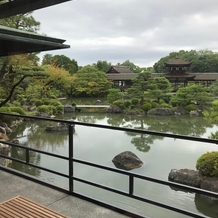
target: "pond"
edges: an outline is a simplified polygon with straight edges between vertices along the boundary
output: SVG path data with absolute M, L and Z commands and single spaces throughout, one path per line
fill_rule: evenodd
M 118 131 L 87 127 L 75 125 L 74 142 L 74 157 L 80 159 L 112 167 L 115 167 L 112 162 L 113 157 L 124 151 L 131 151 L 139 157 L 145 164 L 140 168 L 132 170 L 132 172 L 168 181 L 168 175 L 171 169 L 180 169 L 184 168 L 195 169 L 195 165 L 199 156 L 208 151 L 213 151 L 218 149 L 217 145 L 183 140 L 138 134 L 127 132 Z M 210 124 L 201 117 L 180 116 L 154 117 L 143 116 L 143 117 L 118 114 L 91 114 L 79 113 L 77 114 L 66 114 L 59 117 L 65 119 L 72 119 L 77 121 L 124 127 L 141 129 L 178 134 L 207 138 L 213 132 L 218 131 L 218 126 Z M 209 202 L 201 196 L 179 190 L 174 190 L 169 187 L 139 180 L 135 181 L 135 193 L 140 196 L 164 203 L 197 213 L 202 213 L 210 217 L 218 217 L 218 202 Z M 62 132 L 51 133 L 44 131 L 49 122 L 36 121 L 34 122 L 25 122 L 19 126 L 17 128 L 10 137 L 14 138 L 18 137 L 20 142 L 33 148 L 68 156 L 68 133 Z M 134 200 L 112 193 L 75 182 L 75 191 L 127 209 L 136 213 L 145 215 L 149 217 L 187 217 L 176 213 Z M 128 179 L 126 176 L 104 171 L 90 167 L 74 164 L 74 176 L 77 176 L 125 191 L 128 191 Z M 53 183 L 66 188 L 68 187 L 68 181 L 64 179 L 44 171 L 22 165 L 13 161 L 10 167 L 17 169 L 35 176 L 50 183 Z M 57 160 L 41 154 L 31 152 L 31 162 L 39 165 L 48 167 L 64 173 L 68 173 L 68 167 L 67 162 L 63 161 L 57 162 Z M 25 151 L 13 148 L 11 152 L 13 156 L 25 159 Z

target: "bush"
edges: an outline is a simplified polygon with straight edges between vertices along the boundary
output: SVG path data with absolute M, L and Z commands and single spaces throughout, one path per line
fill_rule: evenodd
M 200 173 L 205 176 L 216 177 L 218 177 L 218 151 L 214 151 L 212 152 L 208 152 L 204 154 L 200 157 L 198 159 L 196 165 L 196 169 L 199 170 Z
M 36 100 L 35 103 L 36 107 L 43 105 L 43 101 L 41 100 Z
M 10 107 L 11 112 L 17 113 L 18 114 L 25 115 L 26 114 L 24 110 L 20 107 Z
M 63 105 L 60 105 L 56 107 L 57 113 L 57 114 L 61 114 L 62 113 L 64 108 Z
M 131 101 L 132 106 L 133 105 L 137 105 L 139 103 L 139 99 L 135 98 L 134 97 Z
M 169 104 L 165 103 L 161 103 L 160 106 L 162 108 L 171 108 L 171 106 Z
M 121 109 L 123 110 L 125 107 L 123 101 L 117 100 L 113 102 L 113 105 L 115 105 Z
M 131 102 L 129 101 L 124 101 L 124 105 L 126 109 L 127 108 L 131 105 Z
M 8 124 L 10 124 L 15 120 L 18 118 L 16 117 L 4 115 L 0 115 L 0 120 Z M 11 109 L 8 107 L 4 107 L 6 106 L 0 108 L 0 112 L 13 114 L 17 114 L 15 112 L 11 112 Z
M 151 108 L 152 110 L 152 105 L 151 104 L 147 102 L 148 103 L 143 104 L 142 108 L 144 112 L 146 112 L 150 110 Z
M 37 111 L 41 113 L 49 113 L 50 112 L 49 107 L 50 106 L 44 105 L 40 105 L 42 106 L 37 107 Z
M 153 101 L 154 102 L 151 102 L 152 109 L 159 107 L 159 104 Z
M 185 110 L 190 112 L 191 111 L 198 110 L 197 106 L 194 104 L 189 104 L 190 105 L 186 105 L 184 108 Z

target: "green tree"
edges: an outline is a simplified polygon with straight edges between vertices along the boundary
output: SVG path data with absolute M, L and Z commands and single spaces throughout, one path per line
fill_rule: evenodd
M 136 73 L 139 73 L 141 71 L 140 67 L 136 65 L 132 62 L 131 62 L 128 60 L 127 60 L 120 65 L 122 66 L 128 66 L 130 70 Z
M 162 73 L 167 72 L 167 70 L 164 66 L 164 63 L 167 62 L 176 57 L 178 57 L 189 62 L 193 62 L 192 63 L 189 69 L 187 69 L 187 71 L 192 72 L 217 72 L 218 68 L 218 53 L 210 50 L 204 49 L 206 50 L 198 50 L 200 51 L 193 50 L 187 51 L 181 50 L 178 52 L 172 52 L 168 55 L 164 57 L 162 57 L 159 61 L 155 63 L 153 67 L 155 72 L 158 73 Z
M 78 64 L 76 60 L 74 59 L 71 60 L 70 58 L 64 55 L 57 55 L 53 56 L 50 54 L 46 54 L 45 56 L 44 54 L 42 61 L 42 65 L 52 65 L 59 68 L 62 68 L 70 73 L 71 75 L 77 72 L 78 70 Z
M 210 95 L 206 90 L 206 88 L 201 85 L 191 85 L 189 86 L 188 86 L 180 88 L 179 89 L 173 97 L 172 95 L 171 102 L 172 104 L 178 106 L 185 106 L 191 104 L 189 103 L 194 103 L 199 105 L 201 106 L 203 105 L 212 99 Z
M 130 97 L 135 98 L 137 96 L 138 99 L 140 99 L 141 106 L 143 104 L 145 95 L 145 91 L 147 91 L 149 89 L 151 81 L 150 79 L 151 75 L 151 72 L 149 72 L 145 71 L 145 72 L 138 73 L 138 75 L 134 78 L 132 79 L 133 85 L 129 88 L 127 89 L 127 93 L 128 93 Z
M 99 60 L 98 59 L 97 64 L 93 64 L 93 66 L 97 67 L 99 71 L 107 72 L 110 68 L 111 67 L 111 63 L 109 63 L 106 61 Z
M 5 100 L 2 101 L 0 105 L 1 106 L 7 103 L 7 101 L 11 100 L 16 87 L 20 85 L 21 85 L 25 78 L 30 77 L 31 77 L 31 73 L 36 76 L 36 73 L 34 67 L 37 66 L 39 59 L 36 54 L 37 53 L 31 53 L 33 54 L 28 54 L 11 56 L 0 58 L 0 65 L 1 63 L 0 72 L 0 79 L 1 89 L 7 92 L 5 93 L 4 94 Z M 28 13 L 24 15 L 22 14 L 3 19 L 0 20 L 0 25 L 1 25 L 21 30 L 23 30 L 32 32 L 36 32 L 39 28 L 40 26 L 40 22 L 38 22 L 32 17 L 31 13 Z M 29 69 L 27 74 L 26 70 L 21 70 L 25 68 L 25 67 Z M 39 73 L 39 76 L 41 76 L 41 73 Z
M 52 56 L 53 58 L 52 54 L 45 54 L 43 57 L 42 61 L 42 65 L 51 65 L 52 63 Z
M 108 94 L 108 90 L 112 87 L 112 83 L 111 82 L 107 80 L 106 74 L 104 72 L 100 71 L 95 67 L 93 66 L 87 65 L 75 73 L 75 78 L 73 82 L 72 83 L 72 94 L 73 96 L 82 97 L 90 97 L 97 96 L 95 97 L 105 96 Z
M 161 98 L 167 94 L 165 93 L 169 93 L 168 92 L 172 91 L 172 87 L 170 82 L 169 81 L 169 80 L 164 77 L 157 77 L 152 81 L 149 82 L 151 83 L 147 92 L 146 91 L 147 96 L 153 99 L 156 99 L 159 104 Z

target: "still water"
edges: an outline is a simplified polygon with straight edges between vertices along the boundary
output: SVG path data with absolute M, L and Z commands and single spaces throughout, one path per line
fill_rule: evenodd
M 180 169 L 184 168 L 195 169 L 196 161 L 200 155 L 208 151 L 213 151 L 218 149 L 217 145 L 204 143 L 144 135 L 126 132 L 87 127 L 77 125 L 75 128 L 74 139 L 74 157 L 77 158 L 112 167 L 115 167 L 112 162 L 113 157 L 124 151 L 131 151 L 137 155 L 145 164 L 140 168 L 132 170 L 132 172 L 164 180 L 168 180 L 168 175 L 171 169 Z M 199 117 L 179 116 L 157 117 L 143 117 L 113 114 L 90 114 L 81 113 L 77 114 L 69 114 L 63 115 L 63 119 L 73 119 L 77 121 L 116 126 L 149 130 L 207 138 L 213 132 L 218 131 L 218 126 L 207 123 L 203 118 Z M 218 217 L 218 202 L 209 202 L 200 196 L 179 190 L 174 190 L 169 187 L 139 180 L 138 178 L 135 182 L 134 190 L 137 195 L 184 209 L 197 213 L 201 213 L 210 217 Z M 18 136 L 20 143 L 35 148 L 62 155 L 68 155 L 68 132 L 61 132 L 49 133 L 45 131 L 46 126 L 51 124 L 47 122 L 35 121 L 37 122 L 26 122 L 19 126 L 11 136 L 11 139 Z M 75 191 L 119 206 L 142 215 L 159 218 L 166 217 L 187 217 L 176 213 L 147 204 L 126 198 L 112 193 L 75 182 Z M 106 172 L 95 168 L 74 164 L 74 176 L 90 180 L 128 192 L 128 177 L 110 172 Z M 68 189 L 68 181 L 52 174 L 30 167 L 26 167 L 18 163 L 12 162 L 11 167 L 15 168 L 35 176 L 47 182 L 55 184 Z M 45 167 L 68 174 L 68 164 L 64 161 L 57 162 L 57 160 L 48 156 L 36 153 L 31 153 L 31 162 Z M 21 149 L 12 149 L 12 155 L 21 159 L 25 159 L 25 152 Z

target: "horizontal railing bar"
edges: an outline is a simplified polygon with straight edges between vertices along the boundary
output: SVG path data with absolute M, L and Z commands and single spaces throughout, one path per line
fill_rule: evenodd
M 128 176 L 132 176 L 135 178 L 136 178 L 152 182 L 168 186 L 170 186 L 186 190 L 187 191 L 195 192 L 201 194 L 202 194 L 213 197 L 218 198 L 218 193 L 213 192 L 193 187 L 168 181 L 161 180 L 150 177 L 129 172 L 118 169 L 113 168 L 106 166 L 101 165 L 90 162 L 85 161 L 78 159 L 72 158 L 73 161 L 78 163 L 102 169 L 125 175 Z
M 2 144 L 6 144 L 10 146 L 16 147 L 27 150 L 27 148 L 30 152 L 31 151 L 43 154 L 54 157 L 65 160 L 69 160 L 69 158 L 64 156 L 52 153 L 51 153 L 37 149 L 31 148 L 32 147 L 27 147 L 22 145 L 11 143 L 12 142 L 1 141 Z
M 11 157 L 0 154 L 0 157 L 7 159 L 9 159 L 20 163 L 28 166 L 34 167 L 38 169 L 46 171 L 57 175 L 62 176 L 66 178 L 69 178 L 69 175 L 65 174 L 52 170 L 51 170 L 47 168 L 42 167 L 31 163 L 26 163 L 26 161 Z
M 77 181 L 80 182 L 93 186 L 103 189 L 107 190 L 108 191 L 109 191 L 119 194 L 126 196 L 130 196 L 128 193 L 121 191 L 117 189 L 112 188 L 108 186 L 102 185 L 101 184 L 89 181 L 76 177 L 73 176 L 72 178 Z
M 141 197 L 133 194 L 134 195 L 131 195 L 128 193 L 120 191 L 116 189 L 93 182 L 81 179 L 76 177 L 72 177 L 74 180 L 99 188 L 116 193 L 117 194 L 124 195 L 122 196 L 128 197 L 141 201 L 157 206 L 176 212 L 187 215 L 192 217 L 201 218 L 207 218 L 204 216 L 202 216 L 198 214 L 188 211 L 178 208 L 164 204 L 159 202 L 144 198 Z
M 204 138 L 189 136 L 175 134 L 160 132 L 146 130 L 134 129 L 121 127 L 117 127 L 106 125 L 89 123 L 74 121 L 65 120 L 61 119 L 51 118 L 47 118 L 34 116 L 20 115 L 16 114 L 2 113 L 1 111 L 0 115 L 4 115 L 11 116 L 26 118 L 34 119 L 43 120 L 54 122 L 58 122 L 76 125 L 79 125 L 93 127 L 104 129 L 108 129 L 115 130 L 132 132 L 140 134 L 144 134 L 160 136 L 164 137 L 180 139 L 192 141 L 204 142 L 209 143 L 218 144 L 218 141 L 215 139 Z

